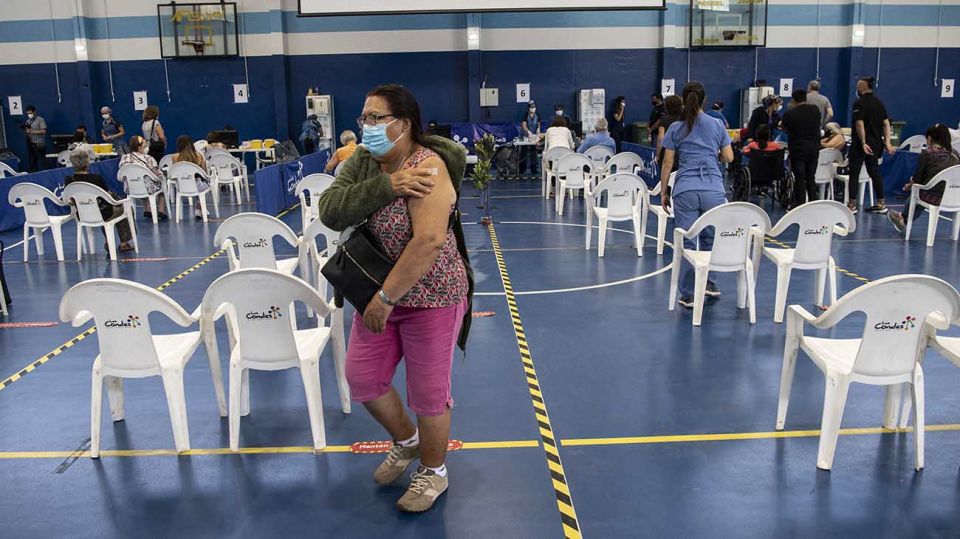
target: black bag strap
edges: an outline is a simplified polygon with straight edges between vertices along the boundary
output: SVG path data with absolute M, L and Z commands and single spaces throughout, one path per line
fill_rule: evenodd
M 466 272 L 468 284 L 467 305 L 461 327 L 457 342 L 458 346 L 462 351 L 466 352 L 466 346 L 472 323 L 473 298 L 475 287 L 475 277 L 470 263 L 461 220 L 462 215 L 459 208 L 460 192 L 458 188 L 457 193 L 457 200 L 455 204 L 454 210 L 451 215 L 449 227 L 452 229 L 456 240 L 457 248 L 460 255 Z

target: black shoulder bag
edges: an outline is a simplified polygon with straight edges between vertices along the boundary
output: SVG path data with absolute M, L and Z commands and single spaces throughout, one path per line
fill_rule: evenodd
M 153 120 L 151 127 L 149 144 L 148 149 L 148 154 L 153 155 L 162 155 L 166 150 L 166 145 L 161 139 L 153 140 L 154 131 L 155 133 L 156 120 Z

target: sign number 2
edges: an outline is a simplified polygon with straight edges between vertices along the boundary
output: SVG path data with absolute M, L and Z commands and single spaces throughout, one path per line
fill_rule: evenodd
M 12 116 L 18 116 L 22 115 L 22 105 L 21 96 L 9 96 L 8 99 L 9 110 L 10 110 L 9 114 Z

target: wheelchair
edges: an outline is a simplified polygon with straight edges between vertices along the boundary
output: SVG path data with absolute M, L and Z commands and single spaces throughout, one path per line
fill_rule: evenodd
M 749 162 L 744 167 L 742 158 L 738 160 L 735 154 L 735 160 L 736 166 L 731 162 L 731 195 L 733 200 L 750 202 L 753 197 L 769 197 L 771 205 L 775 202 L 788 209 L 792 202 L 794 177 L 785 159 L 785 150 L 781 150 L 767 152 L 755 151 L 749 155 Z

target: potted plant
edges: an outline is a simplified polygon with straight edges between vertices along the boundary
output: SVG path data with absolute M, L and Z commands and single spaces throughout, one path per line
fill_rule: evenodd
M 493 178 L 492 173 L 492 162 L 496 147 L 495 140 L 491 134 L 487 133 L 475 143 L 475 148 L 477 156 L 477 162 L 473 169 L 472 180 L 474 187 L 480 192 L 482 205 L 482 210 L 481 223 L 485 225 L 492 223 L 491 209 L 490 183 Z

